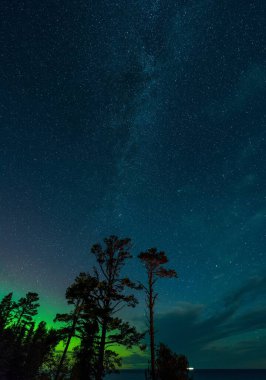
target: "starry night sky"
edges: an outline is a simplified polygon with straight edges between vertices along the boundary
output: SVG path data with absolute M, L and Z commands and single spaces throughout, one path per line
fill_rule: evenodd
M 158 285 L 159 297 L 157 305 L 157 340 L 168 344 L 173 350 L 187 354 L 191 364 L 196 367 L 266 367 L 266 309 L 265 305 L 266 289 L 266 155 L 265 102 L 266 96 L 265 2 L 260 0 L 167 0 L 96 0 L 28 1 L 2 0 L 0 6 L 1 17 L 0 130 L 0 297 L 12 289 L 17 297 L 30 290 L 39 292 L 42 306 L 40 315 L 49 322 L 65 307 L 64 291 L 79 272 L 91 270 L 90 245 L 111 234 L 132 237 L 134 257 L 141 251 L 154 246 L 165 251 L 169 258 L 169 266 L 178 272 L 179 280 L 162 280 Z M 142 328 L 144 321 L 143 301 L 141 296 L 140 307 L 124 314 Z M 144 270 L 135 259 L 127 267 L 133 279 L 144 280 Z M 125 357 L 126 365 L 146 366 L 146 357 L 136 352 Z

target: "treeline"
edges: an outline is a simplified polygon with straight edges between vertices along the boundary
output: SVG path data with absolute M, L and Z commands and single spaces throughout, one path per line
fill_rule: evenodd
M 34 320 L 38 312 L 39 298 L 37 293 L 30 292 L 16 302 L 12 299 L 12 292 L 5 296 L 0 303 L 0 380 L 61 380 L 65 379 L 76 380 L 102 380 L 105 375 L 114 371 L 121 366 L 121 357 L 111 348 L 120 345 L 129 349 L 137 345 L 142 350 L 146 349 L 143 340 L 146 332 L 140 332 L 133 326 L 119 317 L 119 312 L 126 307 L 135 307 L 138 302 L 136 295 L 138 291 L 145 290 L 150 340 L 150 368 L 146 373 L 146 377 L 152 380 L 158 379 L 165 380 L 186 378 L 188 365 L 186 358 L 177 356 L 162 344 L 156 349 L 154 338 L 154 307 L 157 296 L 154 289 L 155 284 L 158 278 L 169 277 L 176 277 L 176 271 L 163 268 L 168 260 L 164 252 L 159 252 L 154 248 L 139 254 L 139 258 L 146 268 L 147 283 L 132 282 L 129 277 L 122 275 L 122 270 L 126 262 L 132 258 L 130 251 L 131 247 L 130 238 L 120 239 L 114 235 L 104 239 L 104 244 L 96 244 L 92 246 L 91 253 L 95 256 L 96 264 L 91 273 L 80 273 L 66 291 L 66 299 L 71 308 L 69 312 L 55 315 L 54 322 L 59 322 L 57 329 L 48 329 L 45 322 L 40 322 L 37 326 Z M 79 344 L 69 355 L 69 351 L 73 338 L 78 339 Z M 57 344 L 63 340 L 63 352 L 56 351 Z M 169 372 L 169 363 L 175 370 Z

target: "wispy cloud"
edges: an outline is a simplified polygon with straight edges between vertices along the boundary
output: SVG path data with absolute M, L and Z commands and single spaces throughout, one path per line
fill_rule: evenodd
M 249 280 L 236 290 L 223 299 L 223 304 L 220 309 L 209 315 L 208 310 L 205 306 L 186 303 L 178 304 L 172 312 L 166 313 L 160 316 L 157 321 L 158 336 L 157 340 L 162 341 L 169 345 L 173 350 L 187 354 L 192 364 L 198 367 L 233 367 L 237 368 L 239 365 L 248 367 L 255 363 L 263 363 L 264 367 L 266 363 L 264 358 L 263 351 L 254 348 L 262 346 L 261 337 L 266 334 L 266 306 L 262 303 L 262 299 L 266 297 L 266 276 L 258 276 Z M 228 355 L 223 355 L 223 362 L 221 362 L 221 351 L 225 351 Z M 208 361 L 205 360 L 208 355 Z M 252 354 L 249 358 L 249 353 Z
M 224 297 L 217 306 L 210 311 L 209 307 L 205 305 L 186 302 L 179 302 L 173 307 L 172 311 L 159 314 L 156 318 L 156 341 L 165 343 L 175 352 L 187 355 L 191 365 L 197 368 L 265 368 L 266 362 L 265 356 L 266 342 L 266 306 L 264 301 L 266 296 L 266 275 L 262 274 L 248 280 L 239 287 Z M 125 367 L 145 368 L 149 359 L 149 353 L 135 352 L 125 358 L 124 363 Z M 139 329 L 145 329 L 146 325 L 142 317 L 134 319 L 134 323 L 138 325 Z

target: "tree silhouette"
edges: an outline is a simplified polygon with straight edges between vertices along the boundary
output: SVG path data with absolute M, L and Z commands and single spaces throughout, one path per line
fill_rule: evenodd
M 125 307 L 135 307 L 138 302 L 135 296 L 135 291 L 145 288 L 149 313 L 149 323 L 152 373 L 152 380 L 155 380 L 154 327 L 153 315 L 155 301 L 158 295 L 154 293 L 154 286 L 158 278 L 169 277 L 176 277 L 176 272 L 162 267 L 168 261 L 164 252 L 159 252 L 154 248 L 140 254 L 139 258 L 144 263 L 148 277 L 148 286 L 132 282 L 127 276 L 123 275 L 123 270 L 127 260 L 133 258 L 130 252 L 131 242 L 129 238 L 120 239 L 113 235 L 105 239 L 103 244 L 96 244 L 92 246 L 91 251 L 96 260 L 96 265 L 93 269 L 93 273 L 80 273 L 66 291 L 67 303 L 73 307 L 69 313 L 57 314 L 54 320 L 62 324 L 58 330 L 47 329 L 44 321 L 35 326 L 35 318 L 38 312 L 39 302 L 38 293 L 30 292 L 16 302 L 12 300 L 12 293 L 7 294 L 0 302 L 0 379 L 11 380 L 33 380 L 38 378 L 47 379 L 51 377 L 55 380 L 64 379 L 66 372 L 69 379 L 74 380 L 102 380 L 105 374 L 115 371 L 117 367 L 121 365 L 121 357 L 112 350 L 113 346 L 121 345 L 128 348 L 139 345 L 145 334 L 138 332 L 135 327 L 119 317 L 118 313 Z M 71 341 L 74 337 L 79 339 L 80 345 L 74 350 L 71 361 L 67 356 Z M 55 348 L 61 339 L 65 341 L 64 349 L 62 355 L 56 355 Z
M 14 311 L 15 309 L 14 319 L 16 320 L 15 327 L 17 329 L 18 329 L 23 325 L 27 325 L 33 322 L 33 317 L 37 315 L 38 311 L 37 310 L 40 305 L 39 306 L 38 300 L 39 302 L 39 297 L 37 293 L 32 292 L 28 292 L 25 297 L 20 298 L 18 302 L 15 304 Z
M 74 354 L 75 363 L 73 368 L 72 373 L 71 379 L 76 380 L 84 380 L 91 379 L 95 378 L 97 367 L 96 343 L 97 335 L 99 331 L 98 324 L 96 320 L 92 321 L 88 320 L 90 321 L 85 321 L 79 329 L 80 339 L 80 343 L 79 347 L 75 347 Z
M 185 355 L 178 355 L 170 350 L 167 346 L 162 343 L 160 343 L 159 347 L 156 353 L 157 354 L 156 363 L 157 376 L 159 380 L 189 380 L 188 370 L 189 364 L 188 360 Z
M 121 310 L 125 307 L 135 307 L 138 301 L 133 294 L 128 295 L 124 293 L 127 288 L 138 290 L 142 287 L 132 282 L 128 277 L 121 276 L 121 271 L 126 261 L 133 256 L 130 254 L 131 242 L 129 238 L 120 239 L 116 236 L 111 236 L 104 239 L 104 247 L 100 244 L 93 245 L 91 251 L 95 255 L 97 262 L 97 267 L 94 268 L 94 274 L 99 283 L 96 294 L 97 305 L 99 312 L 97 319 L 100 325 L 100 334 L 98 354 L 98 366 L 96 376 L 96 380 L 101 380 L 104 375 L 104 368 L 105 356 L 115 356 L 109 352 L 111 351 L 106 349 L 108 345 L 117 344 L 121 344 L 130 347 L 136 344 L 142 339 L 143 335 L 138 333 L 135 329 L 131 330 L 130 326 L 125 324 L 119 319 L 115 317 L 117 312 Z M 108 332 L 113 333 L 107 338 Z
M 12 312 L 14 309 L 14 302 L 12 301 L 12 297 L 13 293 L 12 292 L 3 297 L 2 301 L 0 303 L 0 334 L 11 321 L 12 317 Z
M 41 321 L 35 330 L 34 325 L 27 335 L 26 340 L 24 344 L 24 351 L 26 351 L 26 358 L 23 371 L 24 375 L 24 379 L 31 380 L 35 379 L 37 375 L 39 370 L 47 358 L 50 352 L 53 351 L 57 344 L 59 343 L 60 337 L 57 331 L 53 329 L 47 331 L 46 322 Z
M 168 278 L 177 277 L 175 270 L 170 269 L 166 269 L 162 266 L 167 263 L 168 259 L 164 251 L 159 251 L 155 248 L 151 248 L 146 251 L 139 254 L 138 257 L 145 267 L 148 279 L 148 283 L 147 286 L 142 285 L 145 291 L 146 295 L 146 303 L 148 310 L 149 315 L 148 319 L 149 323 L 150 347 L 151 361 L 151 379 L 155 380 L 155 351 L 154 328 L 154 308 L 155 302 L 158 296 L 158 293 L 154 293 L 154 286 L 158 279 L 159 278 Z
M 45 322 L 40 322 L 36 329 L 33 318 L 37 313 L 37 309 L 39 305 L 37 302 L 39 298 L 37 293 L 27 293 L 26 297 L 21 298 L 17 303 L 12 301 L 12 293 L 4 297 L 0 304 L 0 315 L 2 326 L 4 326 L 1 331 L 0 338 L 0 378 L 7 380 L 31 380 L 36 379 L 40 369 L 48 356 L 50 355 L 59 341 L 59 336 L 55 330 L 47 330 Z
M 66 344 L 64 348 L 62 356 L 60 360 L 56 375 L 55 376 L 55 380 L 59 379 L 60 373 L 67 354 L 72 337 L 76 336 L 76 333 L 81 330 L 81 325 L 83 322 L 95 317 L 96 305 L 94 299 L 93 291 L 98 284 L 97 279 L 85 273 L 80 273 L 80 275 L 76 278 L 74 283 L 67 289 L 66 293 L 66 297 L 68 304 L 74 306 L 74 310 L 69 313 L 59 314 L 56 315 L 55 322 L 60 322 L 65 324 L 65 328 L 61 329 L 61 333 L 66 337 Z

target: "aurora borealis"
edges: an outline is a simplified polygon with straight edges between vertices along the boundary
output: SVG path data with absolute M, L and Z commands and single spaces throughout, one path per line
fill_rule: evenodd
M 266 84 L 265 18 L 266 4 L 258 0 L 170 0 L 166 2 L 158 0 L 108 0 L 20 1 L 2 0 L 0 6 L 2 16 L 1 31 L 0 223 L 0 297 L 12 290 L 17 298 L 30 290 L 40 293 L 41 317 L 51 323 L 56 313 L 64 310 L 66 303 L 64 298 L 65 290 L 80 272 L 91 270 L 93 263 L 89 252 L 92 244 L 111 234 L 131 237 L 134 244 L 132 253 L 136 257 L 140 251 L 154 246 L 165 251 L 169 258 L 169 266 L 178 272 L 179 278 L 158 283 L 157 325 L 158 331 L 156 340 L 165 342 L 175 351 L 185 353 L 193 366 L 201 368 L 265 368 L 266 332 L 265 306 L 266 286 L 266 156 L 265 106 Z M 125 311 L 124 316 L 140 327 L 144 327 L 143 296 L 135 310 Z M 144 280 L 144 270 L 135 258 L 127 268 L 133 280 Z M 137 352 L 126 355 L 125 365 L 140 367 L 145 365 L 145 357 Z

